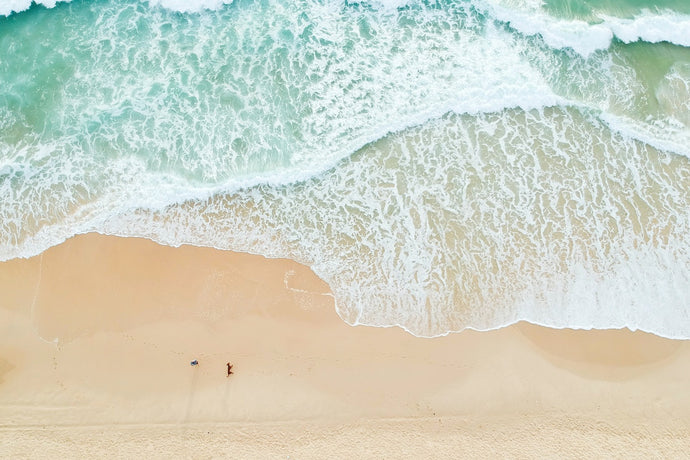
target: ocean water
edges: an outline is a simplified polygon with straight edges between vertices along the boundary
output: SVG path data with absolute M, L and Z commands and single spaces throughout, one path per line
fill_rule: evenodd
M 434 336 L 468 328 L 490 329 L 525 320 L 554 327 L 643 329 L 667 337 L 690 338 L 690 3 L 682 0 L 646 1 L 421 0 L 341 1 L 319 0 L 88 0 L 58 1 L 0 0 L 0 261 L 36 255 L 74 235 L 88 232 L 147 237 L 172 246 L 186 243 L 295 259 L 308 265 L 333 288 L 339 315 L 350 324 L 399 326 L 418 336 Z

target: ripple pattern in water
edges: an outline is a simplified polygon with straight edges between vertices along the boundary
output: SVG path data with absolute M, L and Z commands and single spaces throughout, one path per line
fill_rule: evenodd
M 225 248 L 240 247 L 271 256 L 288 256 L 311 265 L 335 290 L 339 314 L 350 324 L 399 325 L 418 335 L 436 335 L 469 327 L 488 329 L 522 319 L 558 327 L 632 327 L 680 338 L 690 334 L 690 264 L 689 243 L 690 166 L 685 158 L 663 153 L 639 142 L 612 133 L 603 123 L 576 110 L 548 109 L 475 116 L 450 116 L 385 138 L 365 148 L 321 178 L 285 187 L 261 187 L 175 207 L 160 213 L 143 213 L 110 222 L 113 231 L 124 228 L 131 234 L 147 233 L 164 242 L 194 241 Z M 148 232 L 157 226 L 165 232 Z
M 75 234 L 90 231 L 149 237 L 171 245 L 187 243 L 294 258 L 309 265 L 333 287 L 340 315 L 350 324 L 399 325 L 418 335 L 436 335 L 469 327 L 486 329 L 523 319 L 558 327 L 632 327 L 671 337 L 690 337 L 690 256 L 688 252 L 690 189 L 690 13 L 683 2 L 665 0 L 647 9 L 636 0 L 626 2 L 477 0 L 341 2 L 318 0 L 201 0 L 196 2 L 84 0 L 57 3 L 53 10 L 15 0 L 0 13 L 0 56 L 0 260 L 35 255 Z

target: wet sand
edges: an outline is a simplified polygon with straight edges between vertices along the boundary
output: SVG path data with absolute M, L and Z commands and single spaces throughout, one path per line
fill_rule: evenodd
M 78 236 L 31 259 L 0 262 L 0 451 L 3 457 L 149 457 L 315 458 L 336 457 L 378 458 L 583 456 L 682 457 L 690 447 L 690 347 L 687 341 L 676 341 L 627 330 L 597 331 L 554 330 L 524 323 L 489 332 L 468 331 L 434 339 L 418 339 L 397 328 L 350 327 L 337 316 L 328 286 L 305 267 L 294 262 L 188 246 L 170 249 L 147 240 L 89 234 Z M 235 374 L 227 378 L 225 362 L 233 362 Z

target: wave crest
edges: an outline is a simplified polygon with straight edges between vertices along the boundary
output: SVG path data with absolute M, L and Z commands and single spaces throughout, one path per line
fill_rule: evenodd
M 332 287 L 340 316 L 350 324 L 400 326 L 417 335 L 432 336 L 466 328 L 493 329 L 521 319 L 557 327 L 644 329 L 668 337 L 690 337 L 689 322 L 676 320 L 690 315 L 690 256 L 687 251 L 690 220 L 686 210 L 690 201 L 689 164 L 685 158 L 669 155 L 619 135 L 589 115 L 572 109 L 553 108 L 540 111 L 508 110 L 498 114 L 471 116 L 449 116 L 380 140 L 317 179 L 282 187 L 265 186 L 153 212 L 144 211 L 108 220 L 100 230 L 121 235 L 145 236 L 176 246 L 186 242 L 297 260 L 309 266 Z
M 534 6 L 523 9 L 504 6 L 500 3 L 475 1 L 477 8 L 509 26 L 522 34 L 529 36 L 540 35 L 547 45 L 555 49 L 569 48 L 587 58 L 596 51 L 608 49 L 614 37 L 626 44 L 640 40 L 652 43 L 666 42 L 686 47 L 690 46 L 690 16 L 679 14 L 669 10 L 658 12 L 644 10 L 632 19 L 621 18 L 600 14 L 596 23 L 575 19 L 560 19 L 549 15 Z
M 0 5 L 0 15 L 4 16 L 8 16 L 13 13 L 18 13 L 29 9 L 33 4 L 42 5 L 48 8 L 53 8 L 59 2 L 69 2 L 72 0 L 4 0 Z
M 633 19 L 624 19 L 607 16 L 603 16 L 605 26 L 610 29 L 615 36 L 624 43 L 630 43 L 640 40 L 651 43 L 666 42 L 686 47 L 690 47 L 690 16 L 676 14 L 672 12 L 666 12 L 659 14 L 646 11 L 642 15 L 638 16 Z

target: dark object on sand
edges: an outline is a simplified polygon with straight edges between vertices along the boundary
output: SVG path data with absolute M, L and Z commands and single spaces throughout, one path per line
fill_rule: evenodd
M 194 366 L 198 365 L 198 361 L 196 360 L 194 360 L 190 362 L 191 367 L 192 366 Z
M 228 362 L 226 365 L 227 365 L 227 375 L 228 377 L 233 373 L 231 369 L 232 369 L 233 365 Z

